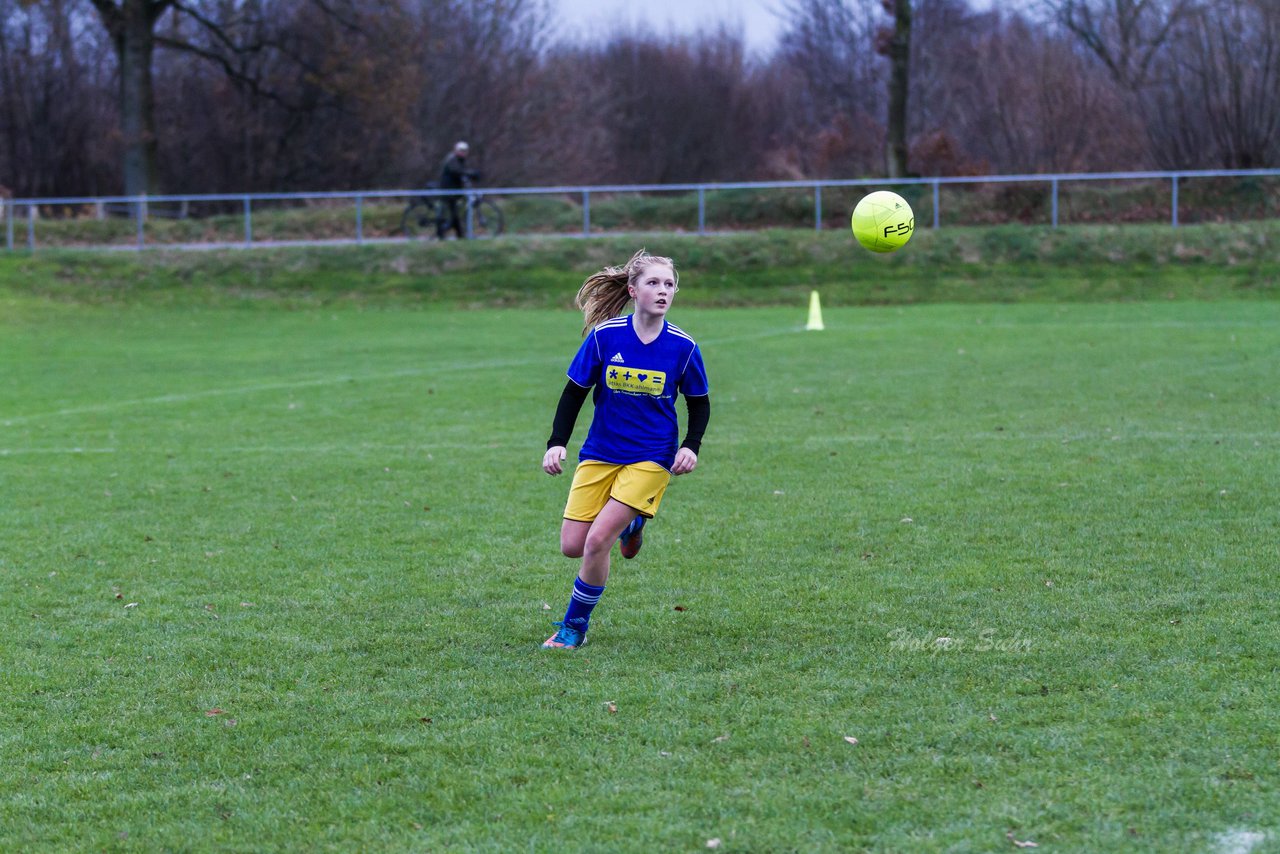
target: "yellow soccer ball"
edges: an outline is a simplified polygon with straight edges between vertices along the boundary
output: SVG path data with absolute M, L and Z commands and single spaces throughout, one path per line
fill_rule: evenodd
M 914 214 L 909 204 L 901 196 L 889 191 L 877 191 L 866 196 L 858 202 L 852 214 L 851 223 L 853 233 L 861 245 L 874 252 L 886 253 L 895 251 L 907 243 L 913 233 L 915 224 Z

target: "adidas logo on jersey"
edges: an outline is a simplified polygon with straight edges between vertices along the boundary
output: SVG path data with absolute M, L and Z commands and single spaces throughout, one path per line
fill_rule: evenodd
M 614 363 L 622 363 L 625 361 L 621 353 L 619 352 L 612 357 L 610 361 Z

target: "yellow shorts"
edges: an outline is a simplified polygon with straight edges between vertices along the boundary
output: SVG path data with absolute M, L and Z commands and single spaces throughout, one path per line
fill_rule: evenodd
M 671 475 L 658 464 L 650 462 L 623 465 L 587 460 L 579 463 L 575 472 L 564 515 L 567 520 L 588 522 L 594 520 L 611 498 L 631 507 L 647 518 L 655 517 Z

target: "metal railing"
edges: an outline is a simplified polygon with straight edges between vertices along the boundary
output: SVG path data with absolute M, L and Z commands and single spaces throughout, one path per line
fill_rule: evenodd
M 823 190 L 846 188 L 922 187 L 931 190 L 931 226 L 941 228 L 941 188 L 962 185 L 1024 184 L 1049 189 L 1049 223 L 1055 228 L 1060 225 L 1060 187 L 1080 182 L 1168 181 L 1171 228 L 1180 225 L 1179 183 L 1193 178 L 1280 178 L 1280 169 L 1253 169 L 997 175 L 953 177 L 754 182 L 526 187 L 443 190 L 420 189 L 331 192 L 215 194 L 135 196 L 24 198 L 2 200 L 6 250 L 37 250 L 38 209 L 92 209 L 101 220 L 107 210 L 126 210 L 133 223 L 133 239 L 128 243 L 75 243 L 75 248 L 183 249 L 305 245 L 334 245 L 405 241 L 406 237 L 377 237 L 365 234 L 365 206 L 369 202 L 451 196 L 484 197 L 563 196 L 581 199 L 582 231 L 561 231 L 562 236 L 591 236 L 601 234 L 593 231 L 591 198 L 606 195 L 672 193 L 697 194 L 697 234 L 708 234 L 707 193 L 737 190 L 807 190 L 813 192 L 813 228 L 823 229 Z M 254 239 L 254 209 L 273 202 L 297 203 L 336 202 L 354 205 L 354 221 L 351 236 L 295 239 Z M 158 243 L 147 240 L 147 224 L 159 206 L 176 205 L 179 211 L 164 218 L 185 217 L 193 204 L 240 209 L 243 239 Z M 18 223 L 24 221 L 24 239 L 17 238 Z M 468 204 L 467 231 L 472 231 Z

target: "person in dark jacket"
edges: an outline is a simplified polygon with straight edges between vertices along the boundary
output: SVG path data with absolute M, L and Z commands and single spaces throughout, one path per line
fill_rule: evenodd
M 466 161 L 469 154 L 469 144 L 464 141 L 458 141 L 443 162 L 438 185 L 440 189 L 463 189 L 471 181 L 479 179 L 479 173 L 468 169 Z M 451 227 L 460 240 L 465 236 L 459 213 L 459 206 L 464 200 L 464 196 L 442 196 L 441 201 L 443 205 L 437 223 L 437 236 L 443 240 Z

